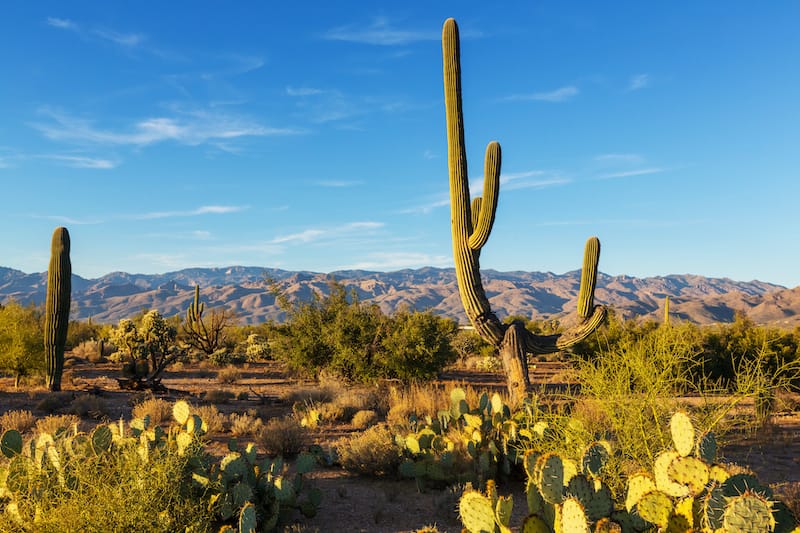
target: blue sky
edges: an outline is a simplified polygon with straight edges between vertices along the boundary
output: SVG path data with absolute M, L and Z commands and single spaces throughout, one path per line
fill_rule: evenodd
M 497 139 L 503 147 L 503 174 L 497 220 L 481 259 L 483 268 L 563 272 L 579 268 L 585 238 L 597 234 L 603 245 L 600 268 L 604 273 L 646 276 L 688 273 L 800 286 L 800 247 L 797 243 L 800 153 L 800 2 L 765 2 L 484 2 L 16 2 L 0 18 L 0 181 L 3 198 L 0 265 L 31 272 L 46 271 L 53 228 L 64 224 L 71 232 L 73 272 L 89 278 L 113 271 L 159 273 L 194 266 L 249 265 L 324 272 L 352 268 L 378 270 L 452 265 L 440 38 L 443 20 L 455 16 L 461 29 L 464 108 L 470 174 L 479 188 L 486 142 Z

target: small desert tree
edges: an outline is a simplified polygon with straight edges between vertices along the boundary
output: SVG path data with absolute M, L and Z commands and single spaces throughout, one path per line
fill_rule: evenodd
M 18 386 L 20 378 L 27 375 L 44 373 L 43 323 L 41 310 L 33 306 L 24 306 L 12 300 L 0 308 L 0 371 L 11 373 L 15 376 L 15 386 Z
M 139 326 L 129 319 L 122 319 L 116 328 L 112 330 L 110 336 L 111 340 L 117 347 L 124 359 L 123 372 L 126 378 L 119 380 L 120 384 L 123 388 L 140 389 L 159 389 L 161 376 L 168 365 L 184 354 L 176 345 L 177 330 L 174 326 L 170 325 L 158 311 L 152 310 L 147 312 L 142 318 Z
M 210 356 L 227 345 L 226 330 L 232 325 L 234 318 L 232 313 L 223 309 L 212 309 L 209 315 L 204 318 L 204 303 L 200 303 L 200 288 L 196 285 L 193 302 L 187 310 L 186 317 L 181 327 L 184 342 L 192 349 Z

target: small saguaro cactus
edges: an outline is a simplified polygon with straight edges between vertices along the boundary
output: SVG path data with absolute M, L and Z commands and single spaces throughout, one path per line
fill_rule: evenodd
M 52 391 L 60 391 L 64 359 L 64 351 L 67 333 L 71 300 L 71 281 L 70 240 L 67 228 L 59 227 L 53 233 L 51 249 L 51 257 L 48 270 L 48 278 L 45 311 L 44 340 L 47 386 Z
M 459 292 L 466 313 L 479 335 L 500 349 L 512 404 L 524 397 L 529 382 L 526 353 L 546 354 L 560 351 L 584 339 L 601 324 L 605 316 L 605 307 L 593 305 L 600 249 L 599 239 L 591 237 L 586 244 L 578 304 L 579 323 L 564 333 L 543 336 L 531 334 L 520 322 L 505 326 L 492 311 L 481 282 L 479 261 L 480 251 L 489 238 L 495 216 L 499 192 L 501 157 L 500 144 L 493 140 L 486 148 L 483 197 L 470 198 L 465 147 L 461 91 L 459 32 L 455 20 L 449 19 L 444 23 L 443 34 L 444 85 L 447 127 L 453 249 Z

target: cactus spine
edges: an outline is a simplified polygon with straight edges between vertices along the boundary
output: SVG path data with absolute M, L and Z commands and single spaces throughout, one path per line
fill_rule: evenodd
M 454 19 L 448 19 L 444 24 L 442 37 L 444 85 L 447 127 L 453 249 L 459 292 L 466 313 L 478 333 L 489 342 L 500 348 L 512 404 L 516 404 L 525 394 L 529 383 L 526 353 L 553 353 L 564 349 L 582 340 L 599 326 L 605 315 L 605 307 L 593 305 L 600 249 L 600 242 L 595 236 L 589 239 L 586 245 L 578 305 L 579 324 L 562 334 L 540 336 L 531 334 L 521 324 L 503 325 L 492 311 L 481 282 L 479 259 L 481 249 L 488 240 L 494 220 L 498 201 L 501 154 L 500 144 L 494 141 L 488 144 L 485 157 L 483 196 L 470 200 L 464 133 L 461 91 L 460 52 L 458 27 Z
M 63 227 L 58 227 L 53 233 L 51 249 L 51 257 L 49 265 L 45 311 L 44 340 L 47 386 L 52 391 L 59 391 L 61 387 L 61 381 L 64 359 L 64 351 L 66 340 L 69 317 L 71 290 L 70 240 L 68 230 Z

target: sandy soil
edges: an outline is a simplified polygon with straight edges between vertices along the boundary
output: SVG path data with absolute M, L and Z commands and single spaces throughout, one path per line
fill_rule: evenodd
M 391 533 L 413 531 L 425 525 L 436 524 L 440 531 L 458 532 L 462 529 L 454 511 L 458 500 L 456 491 L 436 490 L 420 492 L 414 482 L 359 477 L 336 468 L 316 470 L 311 476 L 312 482 L 323 491 L 323 503 L 316 518 L 299 521 L 305 526 L 301 531 L 337 532 L 341 531 Z M 256 409 L 262 417 L 283 416 L 290 413 L 292 406 L 281 400 L 283 394 L 299 386 L 314 386 L 291 377 L 276 363 L 250 364 L 241 370 L 242 378 L 233 385 L 220 385 L 216 379 L 217 369 L 188 366 L 179 371 L 166 373 L 163 383 L 170 391 L 160 396 L 168 400 L 186 399 L 194 403 L 201 403 L 200 396 L 208 390 L 224 388 L 235 393 L 249 393 L 247 398 L 216 405 L 225 414 Z M 729 442 L 722 451 L 727 460 L 751 467 L 762 482 L 769 483 L 780 492 L 794 494 L 794 499 L 800 499 L 800 420 L 799 401 L 792 401 L 785 404 L 757 434 L 739 436 Z M 106 407 L 102 420 L 130 419 L 132 405 L 142 397 L 140 393 L 119 390 L 115 377 L 119 375 L 116 365 L 70 364 L 65 372 L 63 389 L 71 395 L 90 393 L 103 398 Z M 48 393 L 41 387 L 14 389 L 11 378 L 0 378 L 0 414 L 12 409 L 25 409 L 43 417 L 35 408 Z M 447 373 L 439 383 L 443 387 L 465 383 L 477 388 L 504 389 L 502 375 L 462 371 Z M 543 390 L 562 387 L 566 373 L 564 365 L 557 363 L 539 363 L 533 375 L 535 386 Z M 314 440 L 323 445 L 356 430 L 346 425 L 324 426 L 314 434 Z M 522 482 L 500 486 L 501 493 L 515 494 L 517 518 L 511 523 L 521 523 L 525 500 Z M 227 435 L 212 435 L 211 450 L 222 454 Z M 89 428 L 98 421 L 86 418 L 85 423 Z

